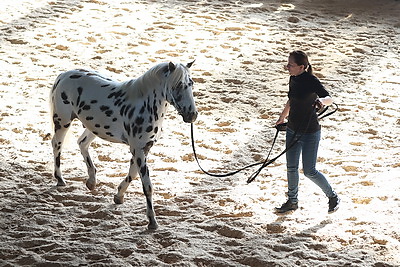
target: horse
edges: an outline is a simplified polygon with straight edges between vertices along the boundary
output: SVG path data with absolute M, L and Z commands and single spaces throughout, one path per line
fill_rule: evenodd
M 55 81 L 50 95 L 51 111 L 54 133 L 51 141 L 54 155 L 54 176 L 57 181 L 57 186 L 65 186 L 66 182 L 62 175 L 60 167 L 62 144 L 73 119 L 80 119 L 85 129 L 78 141 L 80 150 L 86 164 L 89 177 L 86 182 L 87 189 L 94 190 L 96 183 L 96 170 L 88 151 L 90 143 L 97 137 L 101 138 L 110 142 L 128 144 L 132 155 L 128 176 L 119 184 L 117 192 L 114 196 L 114 202 L 121 205 L 124 201 L 124 194 L 132 180 L 139 174 L 147 204 L 148 230 L 154 230 L 158 228 L 152 200 L 153 190 L 146 159 L 150 149 L 160 136 L 162 123 L 169 105 L 173 106 L 182 117 L 184 122 L 191 123 L 196 120 L 198 113 L 193 97 L 193 82 L 191 78 L 189 69 L 195 61 L 185 64 L 168 62 L 158 64 L 150 69 L 138 78 L 122 82 L 115 81 L 95 71 L 83 69 L 71 70 L 60 74 Z

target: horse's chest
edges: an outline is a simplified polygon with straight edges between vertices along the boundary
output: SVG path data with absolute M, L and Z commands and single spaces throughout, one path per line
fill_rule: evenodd
M 134 140 L 150 140 L 154 141 L 157 139 L 161 132 L 162 123 L 164 115 L 163 110 L 158 106 L 151 106 L 143 104 L 131 108 L 126 114 L 124 125 L 125 132 L 128 137 Z M 134 110 L 134 112 L 131 111 Z

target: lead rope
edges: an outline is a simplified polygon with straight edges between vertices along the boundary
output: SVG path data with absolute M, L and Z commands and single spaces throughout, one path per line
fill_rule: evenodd
M 259 165 L 263 164 L 263 162 L 260 162 L 254 163 L 239 169 L 238 170 L 223 174 L 219 174 L 211 173 L 203 169 L 200 164 L 199 161 L 195 148 L 194 136 L 194 132 L 193 127 L 194 129 L 193 123 L 191 123 L 191 140 L 193 152 L 194 157 L 201 171 L 206 174 L 213 177 L 226 177 L 231 176 L 240 172 L 246 169 Z M 271 149 L 272 151 L 272 146 Z
M 249 168 L 260 165 L 263 165 L 257 170 L 248 178 L 247 183 L 251 183 L 260 173 L 263 169 L 274 162 L 280 157 L 284 154 L 296 144 L 301 138 L 303 134 L 296 138 L 297 134 L 297 128 L 290 143 L 281 153 L 272 159 L 269 160 L 269 157 L 275 144 L 277 138 L 280 131 L 284 131 L 281 125 L 276 125 L 276 133 L 273 140 L 272 144 L 266 159 L 262 162 L 257 162 L 246 166 L 234 171 L 222 174 L 211 173 L 203 169 L 200 164 L 195 148 L 194 129 L 193 123 L 191 123 L 191 141 L 193 152 L 194 157 L 201 171 L 206 174 L 213 177 L 226 177 L 231 176 Z M 318 115 L 319 120 L 326 117 L 331 115 L 336 112 L 338 108 L 337 104 L 333 103 L 335 106 L 334 110 L 322 116 L 321 115 L 327 111 L 328 107 L 325 107 Z M 311 115 L 307 125 L 307 129 L 311 120 Z M 315 110 L 315 103 L 313 107 Z

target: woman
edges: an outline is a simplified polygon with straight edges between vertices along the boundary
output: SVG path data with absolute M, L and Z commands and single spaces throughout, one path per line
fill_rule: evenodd
M 298 208 L 299 164 L 300 154 L 302 155 L 303 171 L 305 176 L 318 185 L 329 199 L 329 204 L 328 213 L 338 210 L 340 200 L 323 174 L 315 169 L 317 154 L 321 133 L 321 127 L 318 122 L 316 107 L 327 106 L 331 105 L 333 101 L 329 94 L 319 80 L 312 73 L 312 68 L 308 61 L 308 57 L 303 51 L 295 51 L 289 54 L 288 63 L 286 67 L 290 74 L 288 100 L 276 124 L 284 123 L 285 119 L 288 118 L 286 134 L 286 147 L 293 146 L 286 152 L 287 168 L 288 190 L 288 200 L 280 208 L 276 208 L 277 213 L 285 213 Z

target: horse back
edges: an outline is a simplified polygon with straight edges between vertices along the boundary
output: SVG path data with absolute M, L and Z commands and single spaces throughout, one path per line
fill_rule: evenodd
M 118 103 L 121 102 L 125 94 L 119 88 L 120 83 L 101 75 L 97 72 L 77 69 L 65 72 L 59 75 L 54 85 L 51 99 L 54 109 L 58 116 L 63 116 L 67 118 L 77 118 L 82 122 L 85 127 L 101 138 L 112 142 L 125 143 L 126 141 L 123 135 L 123 123 L 121 115 L 118 109 Z

